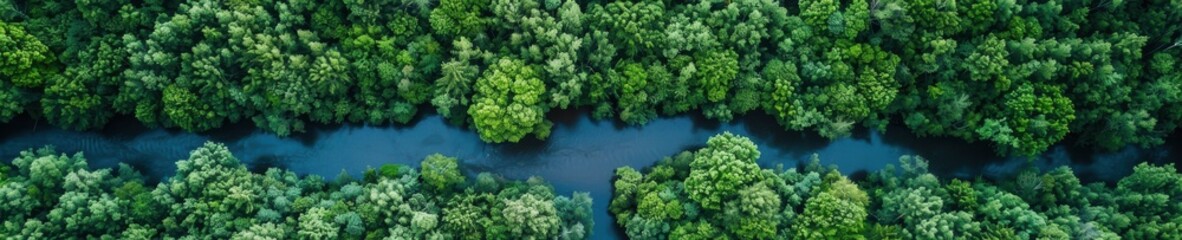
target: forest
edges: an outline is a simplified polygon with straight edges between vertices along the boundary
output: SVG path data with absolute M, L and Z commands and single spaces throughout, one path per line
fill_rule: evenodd
M 470 179 L 460 170 L 457 159 L 438 154 L 426 156 L 418 169 L 400 165 L 387 165 L 367 170 L 359 179 L 346 174 L 329 179 L 314 175 L 300 176 L 289 171 L 271 168 L 263 173 L 252 173 L 221 144 L 208 143 L 192 152 L 190 158 L 176 162 L 176 174 L 154 185 L 130 166 L 123 164 L 117 169 L 90 169 L 82 152 L 72 155 L 56 152 L 51 148 L 24 151 L 10 165 L 0 164 L 0 235 L 4 239 L 351 239 L 587 239 L 594 223 L 591 216 L 592 200 L 586 192 L 561 197 L 541 178 L 531 178 L 525 181 L 508 180 L 488 173 L 481 173 Z
M 66 129 L 100 129 L 116 116 L 130 116 L 147 125 L 201 132 L 244 120 L 282 136 L 305 130 L 310 123 L 404 124 L 426 111 L 439 114 L 455 124 L 472 127 L 486 143 L 517 142 L 526 137 L 546 139 L 553 124 L 546 116 L 551 109 L 589 108 L 595 117 L 639 125 L 663 115 L 696 114 L 726 122 L 755 111 L 774 116 L 785 130 L 815 132 L 830 139 L 845 136 L 855 127 L 883 130 L 889 124 L 902 124 L 918 135 L 953 137 L 993 145 L 1001 156 L 1033 156 L 1074 133 L 1076 143 L 1106 150 L 1160 145 L 1182 120 L 1182 2 L 1166 0 L 787 0 L 634 0 L 612 1 L 584 0 L 240 0 L 145 0 L 0 0 L 0 123 L 24 114 Z
M 0 163 L 0 236 L 19 239 L 431 239 L 588 239 L 593 234 L 592 199 L 585 191 L 561 197 L 540 177 L 517 181 L 482 172 L 470 178 L 457 159 L 437 154 L 426 156 L 418 168 L 392 164 L 365 171 L 358 179 L 345 173 L 332 179 L 272 168 L 260 173 L 250 171 L 222 145 L 209 142 L 178 162 L 175 175 L 154 183 L 124 163 L 116 169 L 91 169 L 82 153 L 67 155 L 48 148 L 24 151 L 9 165 Z M 724 132 L 709 139 L 704 147 L 671 156 L 639 171 L 628 166 L 616 169 L 608 211 L 628 239 L 1160 239 L 1182 239 L 1182 176 L 1173 165 L 1138 164 L 1130 175 L 1113 183 L 1083 183 L 1068 166 L 1047 170 L 1026 168 L 1003 179 L 941 179 L 928 172 L 927 160 L 917 156 L 900 156 L 899 164 L 857 178 L 840 174 L 835 166 L 822 166 L 818 156 L 796 167 L 763 168 L 756 164 L 762 153 L 749 138 Z
M 1131 174 L 1111 185 L 1100 183 L 1083 184 L 1067 166 L 1049 170 L 1027 168 L 1006 179 L 941 179 L 928 172 L 927 160 L 917 156 L 901 156 L 897 167 L 890 166 L 856 181 L 838 172 L 835 166 L 822 166 L 814 154 L 812 162 L 797 168 L 761 168 L 755 161 L 762 156 L 754 143 L 746 137 L 725 133 L 711 137 L 703 148 L 674 155 L 640 171 L 629 167 L 618 167 L 609 209 L 630 239 L 956 239 L 1182 239 L 1182 177 L 1173 164 L 1155 165 L 1139 163 Z

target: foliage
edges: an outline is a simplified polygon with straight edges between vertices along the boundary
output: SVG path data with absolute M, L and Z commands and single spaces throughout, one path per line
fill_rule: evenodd
M 354 181 L 347 177 L 332 182 L 315 175 L 301 177 L 290 171 L 270 169 L 263 173 L 252 173 L 221 144 L 209 143 L 191 152 L 189 159 L 178 161 L 176 174 L 153 187 L 144 185 L 147 179 L 124 164 L 118 169 L 91 170 L 81 153 L 71 156 L 56 153 L 52 148 L 24 151 L 11 164 L 0 168 L 0 235 L 13 238 L 51 238 L 142 239 L 173 238 L 219 239 L 339 239 L 382 238 L 405 239 L 443 238 L 532 239 L 586 239 L 592 234 L 591 199 L 586 193 L 575 193 L 572 197 L 558 196 L 540 178 L 522 182 L 483 177 L 468 185 L 457 170 L 456 159 L 436 154 L 427 157 L 419 170 L 401 167 L 384 167 L 366 171 L 364 180 Z
M 695 154 L 694 160 L 690 165 L 690 171 L 688 176 L 685 180 L 685 187 L 690 197 L 706 209 L 718 210 L 722 203 L 735 197 L 743 187 L 760 180 L 759 175 L 749 173 L 758 172 L 758 166 L 755 161 L 760 155 L 753 142 L 745 137 L 724 133 L 724 134 L 710 138 L 707 146 Z
M 942 180 L 928 172 L 927 160 L 914 156 L 901 156 L 898 164 L 872 173 L 856 183 L 832 168 L 821 167 L 817 158 L 800 169 L 764 169 L 754 165 L 758 150 L 745 138 L 727 132 L 711 138 L 706 147 L 665 158 L 654 165 L 640 171 L 627 167 L 618 168 L 613 184 L 614 194 L 609 210 L 630 239 L 640 239 L 1024 239 L 1169 239 L 1178 235 L 1178 199 L 1182 194 L 1182 174 L 1171 164 L 1157 166 L 1143 163 L 1135 167 L 1132 174 L 1120 180 L 1113 186 L 1100 183 L 1083 185 L 1067 166 L 1044 172 L 1027 168 L 1011 178 L 992 180 L 982 178 Z M 703 162 L 718 164 L 719 156 L 745 156 L 728 160 L 751 165 L 754 169 L 727 166 L 708 168 L 714 176 L 751 176 L 749 180 L 736 183 L 726 178 L 709 183 L 732 183 L 708 185 L 717 197 L 704 198 L 699 187 Z M 732 184 L 739 184 L 724 194 L 719 190 Z
M 1182 72 L 1176 67 L 1182 58 L 1182 8 L 1168 0 L 1137 1 L 859 0 L 712 0 L 692 1 L 458 0 L 304 1 L 300 0 L 210 1 L 49 0 L 0 4 L 0 116 L 0 123 L 24 113 L 70 130 L 98 129 L 117 115 L 132 116 L 147 125 L 205 132 L 243 119 L 280 136 L 305 131 L 309 122 L 333 124 L 345 122 L 373 124 L 410 123 L 426 103 L 454 124 L 471 126 L 488 142 L 516 142 L 531 133 L 545 139 L 551 125 L 544 116 L 549 109 L 589 108 L 597 118 L 615 118 L 629 124 L 642 124 L 658 117 L 695 111 L 710 119 L 729 121 L 757 109 L 774 116 L 785 130 L 814 131 L 830 139 L 847 136 L 857 127 L 881 129 L 898 120 L 918 135 L 947 136 L 992 144 L 1000 155 L 1033 156 L 1066 139 L 1106 150 L 1160 145 L 1182 123 Z
M 541 99 L 546 88 L 538 77 L 536 70 L 518 60 L 508 59 L 501 59 L 493 65 L 477 80 L 475 88 L 476 94 L 473 98 L 472 106 L 467 113 L 472 116 L 474 125 L 483 140 L 494 143 L 507 142 L 518 142 L 526 135 L 532 133 L 541 140 L 547 137 L 551 123 L 544 119 L 546 109 Z

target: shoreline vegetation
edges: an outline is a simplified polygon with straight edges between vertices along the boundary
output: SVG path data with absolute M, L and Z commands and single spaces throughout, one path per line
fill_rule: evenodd
M 214 239 L 587 239 L 593 227 L 590 196 L 586 192 L 560 196 L 541 178 L 531 178 L 524 181 L 506 180 L 489 173 L 480 173 L 469 179 L 458 168 L 457 159 L 437 154 L 426 157 L 418 168 L 400 165 L 387 165 L 367 170 L 359 179 L 344 173 L 332 181 L 316 175 L 300 176 L 293 172 L 271 168 L 262 173 L 251 173 L 222 144 L 208 143 L 192 152 L 188 159 L 177 162 L 177 173 L 154 186 L 145 185 L 147 179 L 126 164 L 117 169 L 89 169 L 83 153 L 68 155 L 49 148 L 25 151 L 10 164 L 0 165 L 0 236 L 22 239 L 63 239 L 72 238 L 137 239 L 181 238 Z
M 783 130 L 814 131 L 830 139 L 845 136 L 856 126 L 882 130 L 891 122 L 900 122 L 920 136 L 948 136 L 991 145 L 1002 156 L 1032 156 L 1063 140 L 1068 133 L 1078 134 L 1077 143 L 1110 150 L 1130 145 L 1145 147 L 1161 145 L 1182 121 L 1182 6 L 1167 0 L 1124 1 L 1000 0 L 708 0 L 689 2 L 653 0 L 603 1 L 545 0 L 330 0 L 186 1 L 50 0 L 0 1 L 0 123 L 23 113 L 69 130 L 101 129 L 115 115 L 132 116 L 146 125 L 198 132 L 215 130 L 230 122 L 245 121 L 282 136 L 305 130 L 308 123 L 405 123 L 427 105 L 456 125 L 471 126 L 485 142 L 517 142 L 526 137 L 546 138 L 553 123 L 544 117 L 551 109 L 592 108 L 595 117 L 640 125 L 658 116 L 698 112 L 710 119 L 729 121 L 752 111 L 763 111 L 776 118 Z
M 0 235 L 22 238 L 108 237 L 122 239 L 147 239 L 181 237 L 248 239 L 401 239 L 588 239 L 593 228 L 592 200 L 588 193 L 576 192 L 569 196 L 557 195 L 545 181 L 535 177 L 523 181 L 507 180 L 488 173 L 465 176 L 455 158 L 437 154 L 426 156 L 418 168 L 390 164 L 366 171 L 360 178 L 344 174 L 331 180 L 315 175 L 302 176 L 278 168 L 251 174 L 222 144 L 208 143 L 177 163 L 177 173 L 154 186 L 147 186 L 144 177 L 125 164 L 116 169 L 89 169 L 82 153 L 69 155 L 46 148 L 25 151 L 10 164 L 0 164 Z M 709 139 L 705 147 L 673 155 L 640 170 L 622 166 L 616 170 L 608 212 L 629 239 L 1074 239 L 1174 239 L 1182 235 L 1182 177 L 1173 164 L 1136 166 L 1132 174 L 1112 184 L 1081 182 L 1067 166 L 1049 170 L 1026 168 L 1005 179 L 941 179 L 928 172 L 926 160 L 918 156 L 901 156 L 898 163 L 854 180 L 837 172 L 837 166 L 822 166 L 818 156 L 800 168 L 761 168 L 755 161 L 762 156 L 755 144 L 745 137 L 724 132 Z
M 1027 168 L 1006 179 L 941 179 L 928 172 L 926 160 L 918 156 L 901 156 L 898 165 L 872 172 L 863 180 L 853 181 L 836 170 L 838 166 L 822 166 L 817 158 L 800 168 L 761 168 L 754 161 L 761 156 L 755 145 L 746 137 L 724 133 L 710 139 L 706 147 L 668 157 L 640 171 L 627 166 L 617 169 L 614 184 L 614 195 L 609 207 L 618 225 L 624 228 L 628 238 L 636 239 L 1176 239 L 1182 236 L 1182 176 L 1172 164 L 1156 166 L 1144 163 L 1137 165 L 1132 173 L 1110 186 L 1103 183 L 1082 183 L 1067 166 L 1045 170 Z

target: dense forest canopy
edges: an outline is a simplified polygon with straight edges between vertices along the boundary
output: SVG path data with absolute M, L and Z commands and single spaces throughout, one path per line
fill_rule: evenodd
M 223 145 L 208 143 L 192 152 L 188 159 L 177 162 L 177 173 L 152 187 L 141 174 L 124 164 L 117 169 L 90 169 L 82 154 L 69 155 L 56 153 L 52 148 L 25 151 L 9 165 L 0 163 L 0 236 L 9 239 L 372 239 L 587 239 L 593 226 L 590 196 L 586 193 L 575 193 L 570 197 L 556 195 L 551 187 L 538 177 L 523 181 L 509 181 L 488 173 L 481 173 L 472 178 L 465 177 L 455 158 L 436 154 L 425 158 L 418 169 L 399 165 L 388 165 L 366 171 L 360 180 L 343 173 L 333 181 L 314 175 L 301 177 L 290 171 L 270 169 L 263 173 L 251 173 Z
M 1182 239 L 1182 177 L 1173 164 L 1157 166 L 1142 163 L 1134 168 L 1132 174 L 1117 181 L 1114 187 L 1099 183 L 1083 184 L 1067 166 L 1046 171 L 1030 168 L 1018 172 L 1009 179 L 942 180 L 928 172 L 926 159 L 916 156 L 901 156 L 898 167 L 889 166 L 856 182 L 836 171 L 836 166 L 822 167 L 815 154 L 813 161 L 802 168 L 764 169 L 755 164 L 761 153 L 747 137 L 724 133 L 709 139 L 706 147 L 668 157 L 640 172 L 628 166 L 617 169 L 610 211 L 630 239 L 987 239 Z
M 592 108 L 595 116 L 640 125 L 660 115 L 696 112 L 724 122 L 754 110 L 774 116 L 786 130 L 810 130 L 831 138 L 844 136 L 857 126 L 881 129 L 894 120 L 921 135 L 950 136 L 993 144 L 1002 155 L 1035 155 L 1074 132 L 1081 143 L 1105 149 L 1159 145 L 1182 121 L 1182 2 L 1166 0 L 1123 1 L 1119 0 L 719 0 L 676 1 L 660 0 L 589 1 L 559 0 L 256 0 L 250 1 L 0 0 L 0 123 L 24 113 L 68 129 L 99 129 L 115 115 L 129 115 L 148 125 L 203 131 L 217 128 L 228 122 L 249 121 L 280 136 L 304 130 L 307 123 L 406 123 L 426 105 L 455 123 L 471 125 L 487 142 L 515 142 L 526 137 L 546 138 L 553 123 L 544 117 L 549 109 Z

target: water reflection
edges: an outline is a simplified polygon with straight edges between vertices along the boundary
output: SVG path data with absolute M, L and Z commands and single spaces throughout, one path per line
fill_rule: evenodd
M 115 119 L 105 130 L 94 132 L 63 131 L 28 119 L 19 119 L 0 128 L 0 159 L 13 159 L 21 150 L 54 144 L 60 152 L 84 152 L 93 167 L 113 167 L 124 161 L 156 179 L 174 174 L 176 161 L 187 157 L 189 151 L 208 141 L 222 142 L 254 172 L 273 167 L 285 168 L 301 174 L 316 174 L 331 178 L 344 171 L 357 176 L 367 168 L 393 163 L 415 165 L 428 154 L 441 153 L 459 158 L 467 174 L 490 172 L 516 180 L 538 175 L 551 182 L 560 194 L 582 191 L 590 192 L 595 201 L 595 239 L 610 239 L 622 236 L 606 210 L 611 196 L 611 179 L 615 169 L 622 166 L 645 167 L 666 156 L 701 147 L 710 136 L 726 131 L 748 136 L 758 144 L 763 156 L 758 162 L 765 167 L 780 165 L 791 167 L 805 163 L 814 154 L 820 154 L 822 163 L 838 165 L 843 172 L 856 177 L 896 162 L 900 155 L 920 155 L 930 160 L 930 169 L 939 176 L 968 178 L 978 175 L 1001 178 L 1031 163 L 1044 169 L 1058 166 L 1072 166 L 1084 181 L 1111 180 L 1129 174 L 1132 166 L 1143 160 L 1155 162 L 1178 161 L 1171 153 L 1181 151 L 1178 136 L 1166 141 L 1172 145 L 1145 150 L 1129 148 L 1112 153 L 1098 153 L 1088 149 L 1057 145 L 1044 154 L 1034 158 L 999 158 L 987 144 L 972 144 L 956 138 L 918 138 L 902 126 L 892 125 L 884 132 L 860 129 L 847 138 L 830 141 L 811 132 L 785 132 L 769 115 L 753 114 L 729 123 L 720 123 L 695 115 L 657 119 L 643 126 L 631 126 L 611 121 L 593 121 L 585 111 L 553 111 L 548 117 L 556 123 L 547 141 L 527 139 L 517 144 L 484 144 L 473 131 L 447 123 L 437 115 L 421 116 L 408 125 L 390 126 L 344 125 L 310 125 L 307 132 L 283 138 L 261 132 L 247 122 L 230 124 L 215 132 L 196 134 L 173 130 L 148 129 L 127 118 Z

